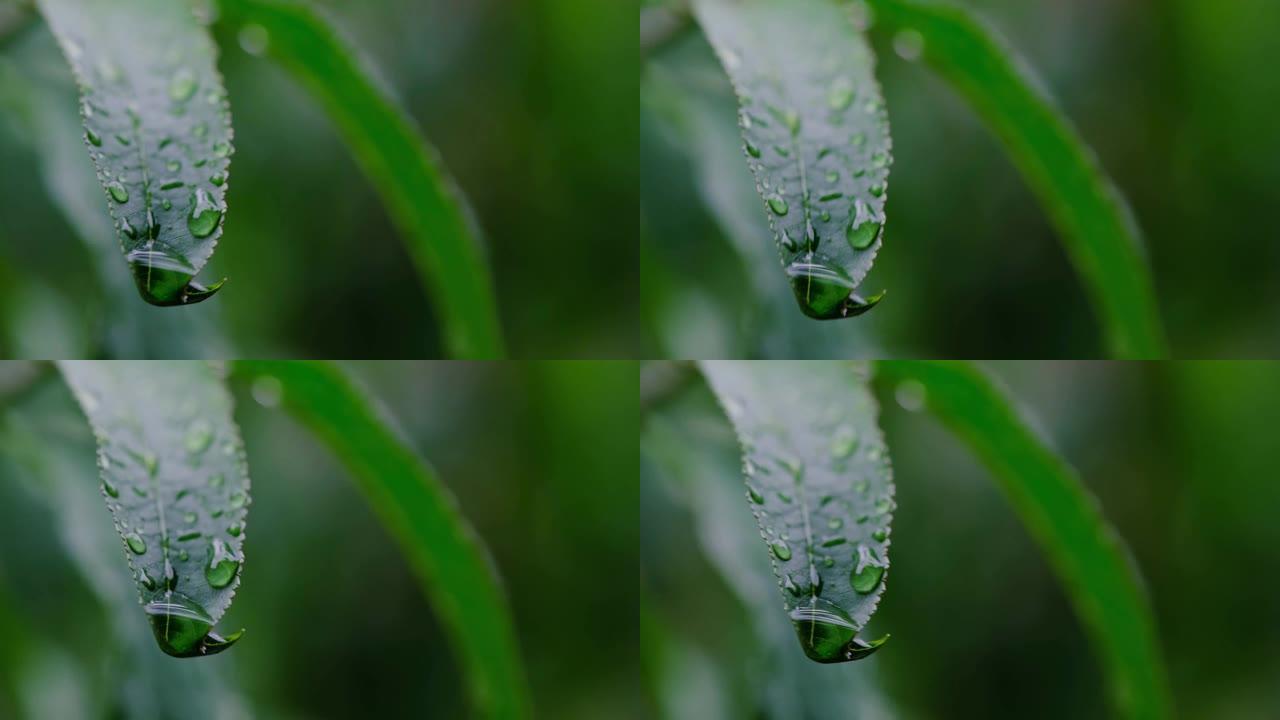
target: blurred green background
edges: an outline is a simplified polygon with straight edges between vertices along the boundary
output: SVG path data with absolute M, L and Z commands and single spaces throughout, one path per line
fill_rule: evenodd
M 24 391 L 26 366 L 0 362 L 0 718 L 234 718 L 469 717 L 465 693 L 449 644 L 399 549 L 335 459 L 282 411 L 258 403 L 247 382 L 233 384 L 253 482 L 242 584 L 222 627 L 248 630 L 234 650 L 211 658 L 176 660 L 160 654 L 147 628 L 120 546 L 98 491 L 92 438 L 66 388 L 54 372 Z M 511 607 L 539 718 L 639 717 L 639 685 L 635 439 L 638 431 L 634 363 L 426 363 L 350 363 L 349 368 L 383 402 L 412 445 L 435 466 L 493 556 Z
M 787 622 L 767 557 L 744 497 L 735 438 L 702 381 L 691 371 L 654 363 L 642 373 L 641 494 L 642 631 L 647 687 L 661 718 L 1073 718 L 1109 716 L 1103 677 L 1079 622 L 1045 560 L 988 475 L 967 450 L 929 415 L 905 410 L 896 402 L 896 388 L 876 381 L 884 429 L 894 464 L 897 503 L 887 589 L 867 636 L 893 635 L 872 659 L 827 667 L 806 660 Z M 1034 426 L 1077 470 L 1128 547 L 1150 594 L 1179 717 L 1260 720 L 1280 716 L 1280 533 L 1275 430 L 1280 424 L 1280 367 L 1273 363 L 999 362 L 986 366 L 1009 387 Z
M 54 86 L 65 100 L 55 108 L 74 117 L 77 106 L 69 74 L 44 25 L 37 23 L 0 42 L 0 357 L 438 357 L 442 351 L 428 298 L 385 211 L 319 107 L 283 70 L 242 50 L 234 26 L 214 25 L 236 130 L 225 234 L 204 278 L 231 278 L 215 302 L 187 308 L 159 309 L 112 299 L 110 277 L 129 278 L 118 250 L 102 269 L 47 193 L 41 165 L 52 157 L 47 144 L 79 150 L 55 175 L 93 174 L 79 131 L 30 118 L 30 101 L 3 81 L 6 73 L 29 85 Z M 636 198 L 634 52 L 635 1 L 596 3 L 573 0 L 382 0 L 359 3 L 316 1 L 368 60 L 375 74 L 404 104 L 464 190 L 484 231 L 510 356 L 551 358 L 631 356 L 637 343 Z M 106 196 L 91 189 L 81 194 L 106 217 Z
M 991 135 L 952 90 L 926 68 L 898 58 L 890 36 L 872 29 L 894 142 L 884 246 L 863 288 L 866 295 L 888 288 L 888 297 L 871 313 L 855 320 L 821 323 L 802 318 L 790 295 L 742 154 L 728 82 L 695 28 L 646 57 L 641 71 L 642 304 L 646 321 L 648 357 L 913 357 L 1084 358 L 1104 356 L 1100 332 L 1083 292 L 1041 208 Z M 1271 69 L 1280 57 L 1270 33 L 1280 22 L 1280 5 L 1266 0 L 1141 0 L 1133 2 L 1053 2 L 1049 0 L 960 0 L 986 18 L 1028 62 L 1129 200 L 1143 232 L 1174 357 L 1268 358 L 1280 354 L 1280 253 L 1273 216 L 1280 182 L 1280 137 L 1273 120 L 1280 102 L 1280 77 Z

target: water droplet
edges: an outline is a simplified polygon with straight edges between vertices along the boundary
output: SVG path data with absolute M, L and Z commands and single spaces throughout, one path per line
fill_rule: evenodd
M 785 543 L 779 541 L 771 544 L 771 551 L 780 561 L 787 561 L 793 556 L 789 548 Z
M 856 638 L 858 630 L 848 613 L 834 603 L 818 597 L 812 597 L 789 613 L 803 651 L 810 659 L 823 663 L 833 663 L 861 659 L 873 653 L 886 639 L 882 639 L 872 643 L 867 643 Z
M 187 562 L 190 558 L 189 552 L 183 548 L 179 553 L 178 558 L 183 562 Z
M 881 184 L 874 185 L 869 188 L 870 193 L 875 197 L 881 197 L 885 194 L 886 187 L 883 183 L 879 183 Z
M 168 198 L 164 198 L 161 203 L 162 208 L 167 211 L 172 209 L 172 202 Z
M 876 501 L 875 508 L 876 513 L 881 515 L 889 513 L 893 508 L 892 500 L 886 498 L 882 498 Z
M 116 485 L 114 485 L 111 481 L 104 478 L 102 481 L 103 490 L 110 498 L 119 498 L 119 491 Z
M 201 188 L 196 188 L 193 201 L 188 217 L 188 227 L 194 237 L 203 238 L 212 234 L 217 227 L 222 215 L 221 211 L 215 204 L 212 198 Z
M 198 516 L 193 512 L 187 512 L 184 516 L 184 522 L 189 525 L 195 524 L 198 520 Z
M 907 29 L 899 32 L 894 36 L 893 45 L 895 52 L 903 59 L 909 61 L 916 61 L 922 56 L 925 42 L 921 33 L 912 29 Z
M 210 182 L 217 187 L 221 187 L 225 181 L 225 174 L 220 173 L 210 177 Z
M 231 495 L 230 500 L 230 504 L 233 509 L 238 509 L 244 507 L 247 501 L 245 493 L 238 491 Z
M 207 136 L 208 131 L 208 127 L 206 123 L 199 123 L 193 128 L 192 132 L 195 137 L 199 138 L 203 138 Z
M 849 107 L 853 100 L 854 94 L 850 81 L 846 78 L 839 78 L 834 82 L 829 90 L 827 98 L 829 106 L 835 110 L 843 110 Z
M 167 190 L 179 188 L 184 186 L 184 182 L 180 180 L 172 180 L 164 183 L 158 188 L 161 190 Z
M 123 538 L 131 552 L 137 555 L 141 555 L 146 552 L 147 546 L 144 540 L 136 533 L 130 533 Z
M 843 525 L 843 520 L 840 518 L 833 518 L 828 521 L 827 525 L 829 529 L 834 530 L 839 530 Z
M 793 110 L 788 109 L 782 115 L 782 119 L 792 136 L 798 135 L 801 124 L 800 116 Z
M 764 497 L 755 487 L 748 485 L 747 487 L 749 499 L 755 504 L 764 504 Z
M 788 203 L 783 198 L 776 196 L 767 199 L 767 205 L 774 214 L 780 216 L 784 216 L 788 213 L 789 209 Z
M 216 589 L 223 588 L 230 584 L 237 574 L 240 564 L 234 552 L 221 539 L 214 539 L 209 550 L 209 560 L 205 570 L 205 576 L 210 586 Z
M 165 586 L 167 590 L 171 591 L 175 589 L 178 583 L 178 578 L 176 572 L 173 567 L 166 558 L 165 565 Z
M 156 581 L 148 572 L 144 567 L 139 572 L 139 580 L 147 590 L 155 591 L 159 585 Z
M 796 252 L 798 248 L 798 245 L 795 240 L 791 236 L 788 230 L 784 228 L 783 230 L 782 245 L 787 252 Z
M 746 151 L 750 157 L 755 158 L 761 158 L 761 152 L 758 147 L 749 142 L 745 142 L 745 147 Z
M 213 426 L 206 420 L 201 418 L 192 421 L 188 428 L 185 439 L 185 446 L 188 453 L 193 455 L 202 453 L 209 448 L 213 440 Z
M 175 592 L 163 601 L 152 602 L 145 606 L 144 611 L 147 615 L 157 642 L 162 651 L 171 656 L 184 658 L 211 655 L 224 651 L 240 639 L 245 631 L 241 630 L 224 638 L 212 632 L 213 620 L 204 609 L 192 599 Z
M 875 168 L 879 169 L 887 167 L 889 160 L 888 154 L 882 151 L 877 151 L 872 157 L 872 164 Z
M 181 162 L 177 160 L 172 160 L 167 162 L 166 169 L 170 172 L 178 172 L 181 168 Z
M 160 243 L 152 242 L 145 247 L 129 253 L 126 257 L 132 268 L 135 282 L 142 297 L 151 305 L 168 306 L 198 303 L 210 297 L 221 287 L 222 282 L 207 287 L 192 281 L 196 270 L 184 258 L 169 251 Z
M 873 539 L 879 542 L 882 542 L 886 540 L 888 535 L 887 530 L 883 528 L 878 528 L 873 534 Z
M 868 594 L 872 592 L 880 585 L 885 569 L 881 566 L 870 564 L 866 564 L 862 568 L 851 573 L 850 579 L 850 583 L 854 590 L 861 594 Z
M 211 487 L 217 488 L 220 487 L 224 484 L 225 480 L 223 474 L 219 473 L 209 476 L 208 483 Z
M 127 147 L 131 145 L 131 141 L 128 137 L 123 135 L 118 134 L 114 136 L 117 141 L 122 145 Z
M 128 218 L 122 216 L 120 220 L 120 228 L 125 236 L 131 239 L 137 239 L 139 234 L 135 227 L 129 222 Z
M 86 129 L 86 138 L 94 147 L 102 147 L 102 140 L 99 134 L 91 129 Z
M 834 458 L 841 459 L 849 457 L 857 447 L 858 443 L 858 436 L 856 431 L 851 425 L 841 425 L 834 430 L 830 446 L 830 452 Z
M 232 151 L 232 147 L 227 141 L 218 141 L 213 147 L 214 154 L 219 157 L 228 157 Z
M 111 198 L 117 202 L 122 204 L 127 202 L 129 198 L 129 194 L 127 190 L 121 183 L 113 181 L 107 184 L 106 188 Z
M 866 220 L 860 223 L 853 221 L 847 226 L 845 234 L 847 241 L 852 248 L 859 251 L 868 249 L 879 236 L 882 224 L 871 220 Z
M 826 181 L 832 184 L 837 183 L 840 177 L 838 171 L 828 171 L 826 174 Z
M 829 556 L 828 556 L 823 559 L 823 563 L 824 567 L 830 568 L 835 566 L 835 559 Z
M 254 56 L 261 56 L 266 50 L 269 44 L 269 33 L 263 26 L 255 23 L 251 23 L 243 26 L 238 34 L 238 41 L 242 49 L 247 53 Z
M 197 81 L 192 71 L 187 68 L 181 68 L 174 75 L 171 80 L 169 87 L 169 94 L 172 100 L 176 102 L 185 102 L 193 96 L 197 88 Z
M 200 538 L 202 535 L 202 533 L 198 531 L 193 531 L 182 534 L 178 538 L 178 542 L 186 542 Z

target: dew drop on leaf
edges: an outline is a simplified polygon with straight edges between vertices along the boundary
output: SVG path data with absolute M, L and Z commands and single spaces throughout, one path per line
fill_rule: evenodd
M 221 539 L 213 539 L 209 551 L 209 559 L 205 571 L 205 576 L 210 586 L 216 589 L 225 587 L 230 584 L 237 574 L 240 564 L 235 555 Z
M 788 546 L 779 540 L 771 544 L 771 550 L 777 559 L 784 561 L 790 560 L 792 554 Z
M 120 183 L 114 181 L 107 184 L 107 189 L 110 196 L 118 203 L 122 204 L 127 202 L 129 198 L 128 190 Z
M 129 533 L 124 539 L 130 551 L 137 555 L 141 555 L 145 553 L 147 549 L 146 542 L 136 533 Z
M 222 215 L 221 211 L 206 191 L 197 187 L 188 217 L 188 228 L 194 237 L 203 238 L 212 234 L 217 227 Z

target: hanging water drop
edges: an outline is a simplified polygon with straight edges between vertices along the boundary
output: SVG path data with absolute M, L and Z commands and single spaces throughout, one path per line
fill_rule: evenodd
M 887 638 L 883 638 L 872 643 L 867 643 L 856 638 L 859 629 L 845 611 L 837 605 L 820 597 L 811 597 L 790 612 L 790 617 L 803 650 L 810 659 L 823 663 L 834 663 L 861 659 L 876 651 Z
M 152 602 L 145 606 L 144 611 L 147 615 L 157 642 L 162 651 L 171 656 L 184 658 L 211 655 L 224 651 L 240 639 L 245 631 L 241 630 L 224 638 L 212 632 L 213 620 L 203 608 L 193 600 L 179 593 L 173 592 L 163 601 Z

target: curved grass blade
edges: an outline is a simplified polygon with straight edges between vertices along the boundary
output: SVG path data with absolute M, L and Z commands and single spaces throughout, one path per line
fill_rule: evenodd
M 423 589 L 451 638 L 455 654 L 465 668 L 472 703 L 479 716 L 491 718 L 526 718 L 532 711 L 510 611 L 485 548 L 458 509 L 455 500 L 430 467 L 395 432 L 363 390 L 337 366 L 322 362 L 237 362 L 236 373 L 279 383 L 283 405 L 342 461 L 397 541 L 422 583 Z
M 444 342 L 452 356 L 460 358 L 498 358 L 504 354 L 494 292 L 481 245 L 479 231 L 463 197 L 435 151 L 416 128 L 405 110 L 372 80 L 353 50 L 324 18 L 308 6 L 281 0 L 220 0 L 226 20 L 249 29 L 266 41 L 266 53 L 287 68 L 315 97 L 336 124 L 357 161 L 381 195 L 432 298 L 443 326 Z
M 1152 614 L 1140 580 L 1119 538 L 1073 470 L 1035 435 L 1008 398 L 989 377 L 970 364 L 961 362 L 891 362 L 878 363 L 879 374 L 887 380 L 917 382 L 923 386 L 929 409 L 967 444 L 990 470 L 1004 494 L 1049 559 L 1102 661 L 1111 690 L 1112 700 L 1121 717 L 1153 720 L 1172 716 L 1171 701 Z
M 912 0 L 867 0 L 876 20 L 921 41 L 921 59 L 948 81 L 972 105 L 1000 141 L 1048 213 L 1100 319 L 1110 353 L 1117 358 L 1160 358 L 1167 354 L 1153 283 L 1144 255 L 1139 230 L 1127 204 L 1076 131 L 1042 91 L 1026 65 L 997 35 L 964 9 L 954 5 Z
M 80 86 L 85 140 L 107 198 L 122 248 L 141 296 L 152 305 L 171 306 L 202 302 L 217 292 L 223 280 L 207 287 L 193 280 L 212 254 L 221 235 L 232 135 L 228 101 L 215 65 L 216 49 L 188 3 L 169 0 L 39 0 L 38 4 L 72 66 Z
M 230 605 L 238 587 L 250 484 L 242 442 L 232 416 L 232 401 L 221 380 L 207 363 L 192 361 L 141 362 L 67 361 L 58 364 L 92 427 L 97 441 L 103 493 L 123 543 L 159 647 L 174 657 L 195 657 L 220 653 L 238 640 L 243 629 L 224 638 L 210 631 Z
M 865 299 L 853 293 L 871 267 L 881 243 L 891 146 L 886 109 L 873 73 L 874 56 L 843 10 L 829 0 L 798 0 L 781 4 L 772 0 L 696 0 L 693 4 L 696 16 L 732 81 L 741 106 L 740 120 L 746 155 L 782 257 L 785 271 L 803 313 L 820 320 L 856 316 L 872 308 L 884 293 Z
M 884 590 L 894 489 L 888 453 L 876 421 L 877 407 L 857 367 L 841 363 L 707 361 L 700 365 L 736 430 L 742 447 L 748 500 L 770 551 L 787 611 L 805 653 L 816 662 L 829 663 L 861 659 L 873 653 L 887 637 L 868 643 L 856 637 L 874 612 Z

